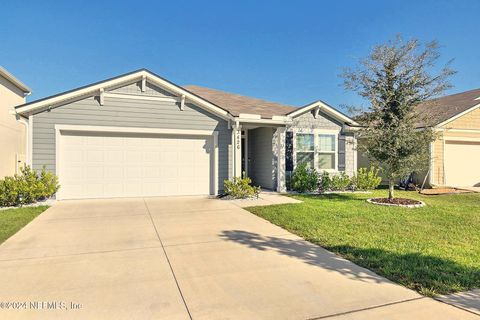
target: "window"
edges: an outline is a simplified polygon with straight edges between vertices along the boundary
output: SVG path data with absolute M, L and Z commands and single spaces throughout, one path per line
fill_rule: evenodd
M 325 170 L 331 169 L 336 169 L 336 135 L 332 134 L 318 134 L 318 146 L 317 150 L 318 156 L 318 169 Z
M 297 165 L 306 163 L 308 168 L 314 168 L 314 157 L 315 153 L 314 142 L 314 134 L 296 134 L 296 163 Z
M 306 163 L 309 168 L 315 168 L 319 170 L 337 170 L 337 133 L 325 133 L 320 130 L 314 134 L 296 133 L 296 145 L 295 149 L 296 153 L 296 165 Z

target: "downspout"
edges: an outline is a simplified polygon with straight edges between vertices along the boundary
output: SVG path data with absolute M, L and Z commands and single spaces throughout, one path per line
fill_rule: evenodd
M 25 126 L 25 150 L 26 164 L 31 167 L 30 151 L 29 153 L 30 147 L 30 126 L 29 119 L 19 114 L 15 113 L 15 116 L 17 121 Z

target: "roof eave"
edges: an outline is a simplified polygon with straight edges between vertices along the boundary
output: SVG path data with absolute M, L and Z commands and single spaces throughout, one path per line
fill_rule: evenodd
M 0 68 L 0 75 L 7 79 L 8 81 L 14 85 L 23 92 L 25 96 L 31 94 L 31 89 L 22 82 L 19 80 L 4 68 L 1 65 Z

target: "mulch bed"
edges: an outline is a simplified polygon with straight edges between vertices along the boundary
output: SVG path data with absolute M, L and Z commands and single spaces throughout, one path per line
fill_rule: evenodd
M 376 203 L 389 204 L 404 206 L 411 205 L 420 205 L 423 203 L 422 202 L 417 200 L 404 198 L 395 198 L 391 199 L 385 198 L 372 198 L 371 201 Z
M 434 188 L 430 189 L 425 189 L 419 192 L 422 194 L 427 195 L 436 195 L 455 194 L 465 193 L 469 193 L 472 191 L 459 189 L 453 188 Z

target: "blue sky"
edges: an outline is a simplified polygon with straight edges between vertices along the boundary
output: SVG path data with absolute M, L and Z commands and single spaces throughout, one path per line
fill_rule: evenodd
M 196 84 L 294 105 L 303 105 L 319 98 L 337 107 L 346 104 L 358 104 L 362 102 L 355 94 L 343 91 L 338 75 L 344 67 L 351 66 L 360 58 L 366 56 L 374 45 L 394 38 L 398 32 L 406 38 L 414 37 L 423 41 L 438 40 L 442 47 L 442 63 L 454 58 L 453 68 L 459 72 L 451 81 L 455 86 L 451 93 L 480 87 L 480 25 L 478 17 L 480 1 L 300 1 L 116 1 L 15 1 L 3 0 L 0 12 L 0 64 L 32 88 L 33 92 L 30 101 L 144 67 L 178 84 Z

